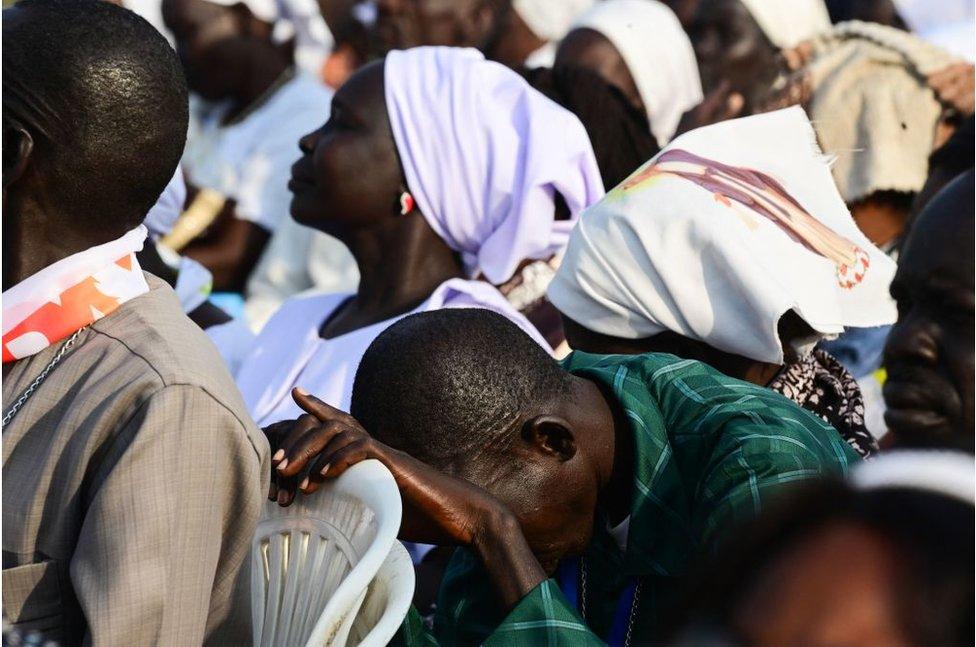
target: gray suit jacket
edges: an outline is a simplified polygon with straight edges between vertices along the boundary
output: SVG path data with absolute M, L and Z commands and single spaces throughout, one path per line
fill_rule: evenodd
M 233 635 L 249 641 L 249 610 L 235 587 L 268 489 L 269 461 L 267 440 L 249 417 L 236 387 L 211 342 L 182 312 L 173 290 L 149 274 L 150 292 L 126 303 L 84 332 L 3 432 L 3 508 L 2 512 L 3 610 L 10 621 L 67 643 L 195 645 Z M 58 351 L 60 343 L 17 362 L 2 383 L 5 412 Z

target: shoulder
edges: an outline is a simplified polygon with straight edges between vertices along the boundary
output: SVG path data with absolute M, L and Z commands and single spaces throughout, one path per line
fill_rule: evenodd
M 158 278 L 146 274 L 151 291 L 122 305 L 117 311 L 93 324 L 92 329 L 92 351 L 97 352 L 102 371 L 141 390 L 143 398 L 147 403 L 158 397 L 168 399 L 190 398 L 197 406 L 210 408 L 218 415 L 230 416 L 239 428 L 249 434 L 256 429 L 249 417 L 240 395 L 220 355 L 201 329 L 185 316 L 172 289 Z
M 304 333 L 318 328 L 327 317 L 348 298 L 352 297 L 353 293 L 339 293 L 310 290 L 288 298 L 284 301 L 262 328 L 258 335 L 258 340 L 265 340 L 271 337 L 277 337 L 283 334 L 295 335 Z

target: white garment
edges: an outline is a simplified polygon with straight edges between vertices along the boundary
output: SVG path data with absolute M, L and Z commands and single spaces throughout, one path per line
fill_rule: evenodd
M 345 245 L 333 237 L 297 223 L 291 218 L 286 218 L 275 232 L 248 281 L 246 290 L 245 317 L 252 330 L 258 332 L 287 298 L 310 289 L 330 293 L 346 293 L 355 291 L 359 282 L 359 273 L 355 260 Z
M 777 47 L 782 49 L 795 46 L 802 41 L 829 30 L 831 26 L 829 15 L 823 0 L 741 0 L 752 15 L 769 40 Z
M 642 100 L 654 135 L 660 145 L 665 145 L 673 136 L 683 113 L 702 102 L 703 94 L 697 63 L 692 45 L 674 12 L 664 4 L 655 0 L 604 0 L 582 15 L 574 24 L 574 28 L 587 28 L 599 32 L 613 44 L 627 65 Z
M 847 326 L 876 326 L 895 322 L 897 312 L 888 290 L 896 265 L 858 230 L 837 190 L 824 157 L 816 147 L 814 133 L 801 107 L 719 123 L 683 134 L 581 216 L 547 296 L 567 317 L 598 333 L 632 339 L 646 338 L 667 330 L 704 342 L 714 348 L 762 362 L 783 364 L 784 351 L 776 326 L 786 312 L 793 310 L 820 336 L 838 335 Z M 689 154 L 706 160 L 688 162 Z
M 323 17 L 318 2 L 314 0 L 277 0 L 282 19 L 288 22 L 294 31 L 295 45 L 294 59 L 298 68 L 315 77 L 319 77 L 324 63 L 335 44 L 334 37 Z
M 213 342 L 224 361 L 231 375 L 235 374 L 239 369 L 242 361 L 250 352 L 254 346 L 255 336 L 243 320 L 238 318 L 224 323 L 212 326 L 204 330 L 208 338 Z
M 191 97 L 191 119 L 183 165 L 190 182 L 199 187 L 211 188 L 236 201 L 236 214 L 273 232 L 288 215 L 291 198 L 287 185 L 290 178 L 290 166 L 301 157 L 297 141 L 304 135 L 322 126 L 328 120 L 332 91 L 312 77 L 299 73 L 275 92 L 266 102 L 240 121 L 226 126 L 220 125 L 227 111 L 226 104 L 206 105 L 196 97 Z
M 902 489 L 915 489 L 955 499 L 970 505 L 976 504 L 976 463 L 972 454 L 959 451 L 945 450 L 920 449 L 916 450 L 897 450 L 884 453 L 875 459 L 858 464 L 849 477 L 855 488 L 864 491 L 893 488 Z
M 922 39 L 945 49 L 951 53 L 971 61 L 976 60 L 976 29 L 974 29 L 974 4 L 972 0 L 895 0 L 894 4 L 898 13 L 904 20 L 909 28 Z
M 344 411 L 349 411 L 356 370 L 362 357 L 374 339 L 384 330 L 402 317 L 397 317 L 326 340 L 321 338 L 318 331 L 323 322 L 352 295 L 317 293 L 288 299 L 258 335 L 252 350 L 235 376 L 251 416 L 262 427 L 283 420 L 296 418 L 304 412 L 292 400 L 291 388 L 300 386 L 327 403 Z M 453 279 L 440 285 L 422 305 L 402 316 L 444 308 L 476 307 L 489 309 L 513 321 L 543 347 L 548 349 L 546 342 L 525 318 L 513 309 L 497 289 L 485 282 Z
M 554 64 L 558 47 L 557 42 L 549 41 L 530 54 L 524 61 L 523 66 L 528 69 L 543 68 L 551 68 Z
M 595 0 L 513 0 L 513 8 L 535 35 L 544 40 L 553 41 L 559 41 L 568 33 L 574 19 L 593 5 Z
M 150 210 L 143 223 L 148 228 L 150 240 L 156 240 L 170 233 L 183 211 L 187 194 L 182 168 L 178 166 L 172 178 L 161 194 L 156 203 Z

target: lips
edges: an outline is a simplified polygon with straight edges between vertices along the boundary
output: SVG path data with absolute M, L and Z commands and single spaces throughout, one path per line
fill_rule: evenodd
M 894 372 L 897 377 L 890 378 L 885 384 L 883 392 L 887 409 L 885 413 L 885 421 L 888 427 L 898 435 L 938 434 L 952 426 L 952 422 L 958 415 L 960 408 L 959 396 L 955 389 L 937 374 L 926 372 L 921 376 L 918 371 L 909 370 L 904 372 Z

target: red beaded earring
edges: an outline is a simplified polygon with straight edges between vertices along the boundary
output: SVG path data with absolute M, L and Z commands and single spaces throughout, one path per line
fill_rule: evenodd
M 415 207 L 415 201 L 412 195 L 407 191 L 403 191 L 399 197 L 400 209 L 400 215 L 407 215 L 413 211 Z

